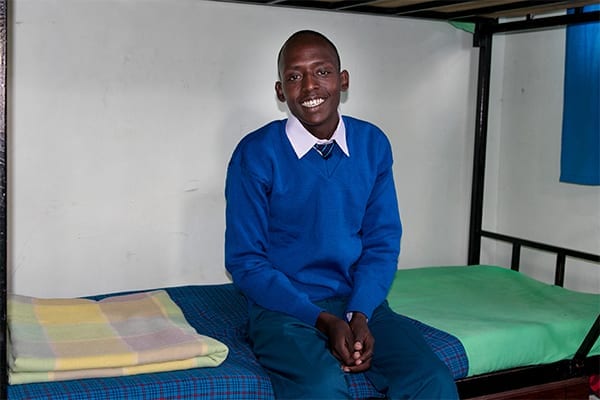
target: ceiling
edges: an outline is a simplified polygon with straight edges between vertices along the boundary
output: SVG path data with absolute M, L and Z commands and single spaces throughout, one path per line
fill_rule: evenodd
M 487 0 L 439 1 L 407 0 L 272 0 L 247 0 L 243 1 L 227 0 L 216 0 L 221 1 L 314 9 L 402 17 L 420 18 L 464 22 L 480 22 L 505 18 L 534 18 L 541 15 L 547 15 L 563 12 L 569 8 L 576 8 L 587 5 L 600 3 L 598 0 L 559 0 L 537 1 L 509 0 Z

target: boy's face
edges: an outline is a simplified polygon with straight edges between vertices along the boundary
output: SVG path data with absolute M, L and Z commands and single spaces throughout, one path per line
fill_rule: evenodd
M 305 128 L 315 136 L 322 139 L 330 138 L 337 126 L 339 120 L 338 111 L 340 100 L 340 93 L 348 89 L 349 79 L 347 71 L 341 71 L 335 51 L 326 41 L 319 37 L 312 35 L 301 35 L 286 44 L 281 54 L 279 66 L 279 73 L 280 81 L 276 82 L 275 88 L 278 99 L 286 103 L 290 111 L 302 124 Z

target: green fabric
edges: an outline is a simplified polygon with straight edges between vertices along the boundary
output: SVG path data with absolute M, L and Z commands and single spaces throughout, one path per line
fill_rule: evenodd
M 473 23 L 463 22 L 453 21 L 449 21 L 449 23 L 455 27 L 455 28 L 463 30 L 469 33 L 474 33 L 475 29 L 475 24 Z
M 465 348 L 469 362 L 469 376 L 520 366 L 551 362 L 573 357 L 600 311 L 600 295 L 574 292 L 560 287 L 539 282 L 520 273 L 505 268 L 492 266 L 412 268 L 398 271 L 388 297 L 389 304 L 396 312 L 418 320 L 454 335 L 460 340 Z M 600 341 L 596 341 L 590 355 L 600 354 Z

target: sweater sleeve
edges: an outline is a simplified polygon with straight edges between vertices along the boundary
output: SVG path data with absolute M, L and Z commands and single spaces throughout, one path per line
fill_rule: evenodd
M 267 178 L 259 177 L 245 166 L 239 154 L 235 153 L 228 167 L 225 192 L 226 202 L 225 263 L 227 271 L 232 275 L 233 283 L 253 302 L 267 309 L 281 312 L 291 315 L 308 324 L 314 325 L 321 310 L 309 300 L 308 295 L 297 290 L 291 283 L 288 278 L 271 263 L 267 255 L 268 241 L 268 225 L 270 184 Z
M 368 200 L 362 227 L 362 237 L 363 251 L 356 265 L 353 276 L 354 284 L 353 291 L 346 311 L 358 311 L 370 318 L 375 308 L 381 304 L 387 296 L 396 272 L 399 253 L 402 230 L 392 169 L 392 162 L 391 147 L 386 138 L 383 155 L 379 162 L 378 174 Z

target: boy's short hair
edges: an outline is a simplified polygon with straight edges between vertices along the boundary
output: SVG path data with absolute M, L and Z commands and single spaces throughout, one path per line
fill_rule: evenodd
M 338 70 L 341 70 L 341 61 L 338 50 L 334 43 L 330 40 L 324 35 L 319 32 L 311 30 L 301 30 L 292 34 L 284 43 L 280 49 L 277 59 L 277 67 L 279 72 L 279 67 L 281 60 L 282 54 L 287 44 L 297 37 L 305 35 L 310 35 L 318 37 L 324 40 L 334 51 L 336 59 Z

